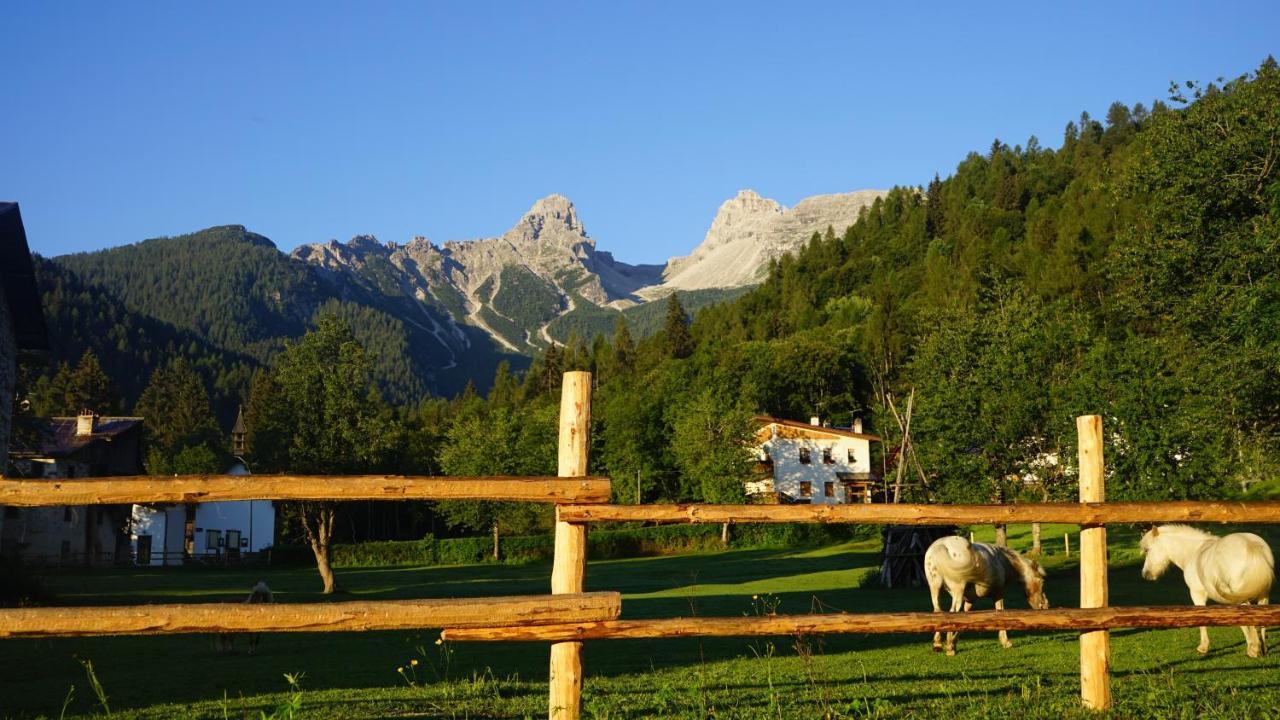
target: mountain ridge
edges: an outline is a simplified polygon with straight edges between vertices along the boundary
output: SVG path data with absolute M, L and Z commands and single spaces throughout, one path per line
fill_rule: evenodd
M 673 258 L 663 265 L 625 263 L 599 248 L 587 230 L 574 203 L 560 193 L 537 200 L 510 229 L 500 236 L 435 243 L 420 235 L 405 244 L 379 242 L 371 236 L 358 236 L 346 243 L 332 241 L 297 246 L 289 256 L 324 269 L 337 283 L 344 274 L 349 281 L 411 296 L 424 303 L 440 303 L 451 311 L 456 322 L 481 328 L 503 347 L 514 352 L 536 352 L 554 341 L 550 330 L 557 319 L 574 314 L 585 305 L 620 311 L 665 297 L 675 291 L 710 290 L 743 287 L 760 282 L 771 260 L 801 247 L 817 231 L 850 225 L 883 191 L 867 190 L 805 198 L 790 209 L 747 189 L 721 204 L 704 239 L 686 256 Z M 379 278 L 371 265 L 386 263 Z
M 661 314 L 655 302 L 678 290 L 688 311 L 735 297 L 752 285 L 772 257 L 803 245 L 817 228 L 840 223 L 861 207 L 850 201 L 797 220 L 790 217 L 809 200 L 789 210 L 748 190 L 722 205 L 706 236 L 674 273 L 672 264 L 629 264 L 598 248 L 575 204 L 561 194 L 539 198 L 506 232 L 494 237 L 436 243 L 418 235 L 406 243 L 384 242 L 371 235 L 303 245 L 286 254 L 268 238 L 239 225 L 221 225 L 180 236 L 156 238 L 101 251 L 60 256 L 51 261 L 109 297 L 142 321 L 164 323 L 164 334 L 199 341 L 187 353 L 209 358 L 222 351 L 239 358 L 235 376 L 212 378 L 225 399 L 244 394 L 249 374 L 310 328 L 320 312 L 332 312 L 347 318 L 374 358 L 374 374 L 385 396 L 406 403 L 430 395 L 454 395 L 472 381 L 483 391 L 502 359 L 518 370 L 545 348 L 569 339 L 611 333 L 619 316 L 627 318 L 637 336 L 656 331 Z M 745 215 L 737 211 L 745 204 L 759 206 Z

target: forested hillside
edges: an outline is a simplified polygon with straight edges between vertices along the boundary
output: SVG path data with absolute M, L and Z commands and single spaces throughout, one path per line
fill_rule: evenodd
M 67 407 L 49 398 L 48 383 L 60 368 L 75 366 L 88 351 L 94 356 L 113 383 L 115 399 L 108 401 L 122 406 L 93 408 L 104 413 L 129 411 L 144 389 L 153 369 L 181 359 L 198 370 L 208 385 L 220 418 L 228 424 L 258 362 L 250 356 L 216 347 L 197 335 L 133 310 L 106 288 L 88 283 L 60 264 L 37 257 L 35 266 L 50 336 L 51 362 L 44 370 L 44 380 L 33 399 L 50 407 L 36 407 L 43 414 L 74 412 L 80 408 Z
M 116 310 L 155 325 L 167 326 L 219 353 L 244 359 L 237 364 L 224 364 L 209 354 L 201 369 L 220 393 L 241 398 L 248 395 L 248 366 L 264 366 L 291 340 L 302 336 L 321 312 L 332 312 L 349 319 L 359 339 L 370 351 L 379 388 L 395 403 L 410 403 L 432 394 L 459 393 L 476 372 L 487 379 L 503 356 L 483 333 L 465 327 L 453 333 L 440 331 L 446 320 L 423 315 L 429 310 L 403 299 L 369 292 L 358 286 L 339 286 L 328 282 L 311 266 L 280 253 L 270 241 L 239 226 L 221 226 L 178 237 L 155 239 L 109 250 L 58 257 L 52 263 L 74 272 L 86 285 L 104 289 L 129 309 Z M 99 355 L 128 398 L 133 399 L 156 362 L 147 356 L 143 365 L 121 365 L 123 361 L 107 360 L 116 348 L 103 342 L 104 335 L 78 334 L 79 343 Z M 116 372 L 130 366 L 132 378 Z M 65 327 L 54 326 L 51 332 L 61 336 Z M 218 402 L 220 415 L 227 414 L 225 403 Z
M 950 501 L 1073 495 L 1074 416 L 1093 412 L 1105 417 L 1111 497 L 1222 497 L 1277 469 L 1280 372 L 1280 72 L 1270 58 L 1255 75 L 1220 84 L 1175 86 L 1167 102 L 1111 106 L 1100 121 L 1086 113 L 1066 125 L 1059 148 L 1046 148 L 1035 138 L 1013 145 L 1000 140 L 966 158 L 951 176 L 918 188 L 896 188 L 844 232 L 816 236 L 802 252 L 773 263 L 766 283 L 733 302 L 704 309 L 687 329 L 677 318 L 646 342 L 576 342 L 537 361 L 521 392 L 496 392 L 474 413 L 525 413 L 552 402 L 554 372 L 565 367 L 593 368 L 601 378 L 595 405 L 597 470 L 613 477 L 620 499 L 634 498 L 637 478 L 645 501 L 731 498 L 746 464 L 730 442 L 743 436 L 746 415 L 758 411 L 802 419 L 814 413 L 842 424 L 860 414 L 896 448 L 901 435 L 888 403 L 902 413 L 914 390 L 912 433 L 921 466 L 908 465 L 909 495 Z

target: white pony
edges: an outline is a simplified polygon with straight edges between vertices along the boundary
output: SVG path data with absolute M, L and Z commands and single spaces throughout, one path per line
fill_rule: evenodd
M 1045 571 L 1036 561 L 1029 559 L 1010 549 L 983 543 L 972 543 L 963 537 L 951 536 L 937 539 L 926 552 L 924 562 L 925 572 L 932 598 L 934 612 L 940 612 L 939 591 L 945 586 L 952 600 L 950 612 L 969 611 L 975 599 L 989 597 L 994 599 L 996 609 L 1003 610 L 1006 587 L 1016 579 L 1022 582 L 1030 606 L 1036 609 L 1048 609 L 1049 602 L 1043 591 Z M 945 650 L 947 655 L 955 655 L 956 632 L 948 632 Z M 933 650 L 942 652 L 941 633 L 934 633 Z M 1000 643 L 1006 648 L 1011 647 L 1006 631 L 1000 630 L 999 635 Z
M 1194 604 L 1202 607 L 1210 600 L 1226 604 L 1268 604 L 1270 591 L 1275 577 L 1275 565 L 1272 551 L 1262 538 L 1252 533 L 1235 533 L 1220 538 L 1189 526 L 1175 524 L 1158 526 L 1145 533 L 1141 540 L 1141 548 L 1146 558 L 1141 575 L 1148 580 L 1155 580 L 1165 572 L 1171 563 L 1182 569 Z M 1266 628 L 1243 626 L 1247 656 L 1254 657 L 1267 654 Z M 1206 627 L 1201 627 L 1198 653 L 1208 653 L 1209 639 Z

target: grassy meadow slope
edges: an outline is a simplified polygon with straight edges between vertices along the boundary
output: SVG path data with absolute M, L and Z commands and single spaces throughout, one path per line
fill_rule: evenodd
M 116 718 L 258 717 L 286 699 L 284 673 L 303 673 L 300 718 L 516 718 L 545 716 L 546 644 L 434 644 L 436 632 L 275 635 L 264 637 L 258 656 L 215 653 L 209 636 L 0 641 L 0 694 L 5 718 L 58 717 L 70 685 L 76 686 L 66 717 L 91 717 L 100 710 L 78 661 L 92 660 Z M 812 638 L 598 641 L 586 645 L 586 718 L 643 718 L 988 717 L 1006 713 L 1034 719 L 1078 716 L 1078 653 L 1074 634 L 1014 634 L 1014 649 L 999 649 L 992 632 L 963 636 L 954 659 L 932 653 L 925 634 Z M 587 589 L 618 589 L 624 593 L 624 618 L 754 614 L 773 606 L 779 612 L 928 610 L 928 592 L 920 588 L 889 590 L 863 582 L 876 571 L 878 541 L 861 541 L 819 548 L 736 551 L 591 563 Z M 1280 702 L 1280 652 L 1260 660 L 1246 659 L 1238 629 L 1211 629 L 1214 647 L 1206 658 L 1195 655 L 1195 630 L 1121 631 L 1113 634 L 1115 717 L 1275 718 Z M 258 578 L 269 581 L 281 602 L 320 601 L 314 570 L 307 568 L 75 571 L 46 578 L 59 603 L 80 604 L 236 600 Z M 546 592 L 549 568 L 545 563 L 522 566 L 408 567 L 346 569 L 340 573 L 352 599 L 457 597 Z M 1123 528 L 1112 530 L 1112 604 L 1186 604 L 1187 593 L 1178 576 L 1147 584 L 1138 577 L 1135 532 Z M 1060 555 L 1063 525 L 1045 528 L 1050 597 L 1056 607 L 1077 604 L 1075 562 Z M 1012 529 L 1011 543 L 1024 549 L 1030 543 L 1026 527 Z M 1010 606 L 1026 607 L 1020 596 Z

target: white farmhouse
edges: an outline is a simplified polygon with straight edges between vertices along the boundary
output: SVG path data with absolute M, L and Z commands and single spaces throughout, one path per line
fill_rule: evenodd
M 261 552 L 274 544 L 275 514 L 273 502 L 269 500 L 248 500 L 151 506 L 135 504 L 132 509 L 131 538 L 136 565 L 180 565 L 186 562 L 234 562 L 246 554 Z M 250 475 L 243 463 L 238 462 L 227 471 L 228 475 Z
M 261 552 L 274 544 L 276 515 L 273 502 L 268 499 L 162 505 L 134 505 L 132 509 L 131 536 L 135 563 L 139 565 L 180 565 L 187 561 L 206 562 L 223 562 L 239 560 L 245 554 Z M 231 433 L 233 453 L 243 454 L 245 429 L 242 416 L 238 416 Z M 245 463 L 238 458 L 226 474 L 241 476 L 251 475 Z
M 871 469 L 870 444 L 882 439 L 862 432 L 861 420 L 855 420 L 853 428 L 841 428 L 822 425 L 816 416 L 808 424 L 765 416 L 753 418 L 758 426 L 755 436 L 757 456 L 765 476 L 746 484 L 747 495 L 764 502 L 818 504 L 840 504 L 871 501 L 876 479 Z

